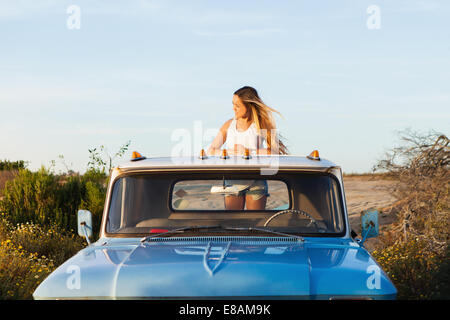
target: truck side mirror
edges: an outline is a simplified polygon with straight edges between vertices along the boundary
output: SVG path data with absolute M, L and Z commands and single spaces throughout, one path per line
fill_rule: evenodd
M 90 211 L 86 210 L 79 210 L 77 214 L 78 235 L 86 238 L 89 246 L 90 244 L 89 237 L 93 236 L 92 235 L 92 215 Z
M 379 232 L 378 215 L 378 211 L 376 210 L 372 210 L 374 211 L 363 211 L 361 214 L 361 219 L 362 237 L 361 245 L 364 243 L 367 238 L 370 238 L 378 236 Z

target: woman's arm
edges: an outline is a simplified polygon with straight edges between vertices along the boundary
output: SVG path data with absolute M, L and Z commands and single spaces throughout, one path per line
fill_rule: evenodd
M 232 120 L 231 118 L 230 120 L 226 121 L 220 129 L 217 135 L 213 141 L 208 149 L 207 154 L 212 155 L 220 155 L 221 153 L 221 148 L 224 143 L 225 143 L 227 136 L 227 131 Z

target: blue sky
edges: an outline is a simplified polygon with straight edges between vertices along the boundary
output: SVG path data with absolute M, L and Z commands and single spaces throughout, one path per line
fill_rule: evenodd
M 170 155 L 177 142 L 171 136 L 176 130 L 183 129 L 195 136 L 194 126 L 201 122 L 202 130 L 217 129 L 233 115 L 231 100 L 233 91 L 245 85 L 255 86 L 265 103 L 281 112 L 283 118 L 276 116 L 277 125 L 292 154 L 305 155 L 316 149 L 326 158 L 342 166 L 345 172 L 367 172 L 398 140 L 397 132 L 406 128 L 422 131 L 434 130 L 450 135 L 450 1 L 363 1 L 206 1 L 138 0 L 122 1 L 0 0 L 0 159 L 28 160 L 32 170 L 56 160 L 61 170 L 58 156 L 63 155 L 70 167 L 77 171 L 85 171 L 89 158 L 88 149 L 104 145 L 112 152 L 131 139 L 130 151 L 137 150 L 148 156 Z M 77 5 L 81 11 L 81 29 L 67 29 L 67 7 Z M 380 29 L 369 29 L 367 7 L 375 4 L 380 10 Z M 200 144 L 207 148 L 207 137 L 198 143 L 193 142 L 193 152 L 197 155 Z

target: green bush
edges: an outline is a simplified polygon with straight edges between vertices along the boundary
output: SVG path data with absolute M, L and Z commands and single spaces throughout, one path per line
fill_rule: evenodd
M 89 210 L 92 214 L 92 219 L 94 235 L 94 239 L 98 235 L 100 228 L 101 221 L 103 214 L 104 205 L 106 196 L 107 186 L 109 179 L 104 173 L 98 170 L 94 169 L 90 169 L 81 177 L 81 181 L 84 186 L 84 191 L 79 207 L 81 209 L 85 209 Z
M 14 170 L 25 169 L 26 165 L 26 162 L 22 160 L 12 162 L 7 160 L 2 160 L 4 161 L 0 161 L 0 171 L 9 171 Z
M 10 240 L 15 244 L 21 247 L 28 252 L 32 253 L 36 253 L 40 256 L 51 257 L 55 265 L 57 266 L 61 264 L 71 257 L 75 253 L 85 246 L 86 242 L 83 238 L 73 233 L 58 229 L 58 227 L 54 226 L 46 228 L 32 223 L 27 223 L 23 224 L 18 224 L 14 230 L 10 234 Z
M 434 252 L 426 241 L 417 238 L 406 242 L 398 242 L 390 246 L 380 250 L 373 251 L 372 254 L 377 261 L 388 275 L 397 288 L 398 292 L 398 299 L 450 299 L 450 253 L 448 249 L 445 253 Z
M 0 299 L 31 299 L 34 291 L 41 282 L 57 267 L 81 249 L 86 246 L 86 241 L 73 233 L 77 228 L 77 218 L 76 214 L 79 209 L 91 210 L 93 218 L 94 239 L 98 236 L 103 210 L 108 180 L 106 173 L 110 171 L 114 159 L 123 156 L 131 142 L 127 142 L 113 157 L 106 153 L 107 161 L 103 159 L 101 153 L 106 151 L 105 147 L 101 146 L 100 151 L 88 150 L 91 154 L 88 171 L 83 175 L 79 175 L 68 169 L 67 174 L 55 175 L 51 170 L 44 167 L 35 172 L 28 170 L 24 161 L 11 162 L 7 161 L 0 161 L 0 170 L 10 171 L 14 176 L 6 171 L 0 181 L 1 185 L 5 184 L 0 196 Z M 65 157 L 59 156 L 63 161 Z
M 54 227 L 45 228 L 31 223 L 22 224 L 14 227 L 3 216 L 0 220 L 0 299 L 31 299 L 34 291 L 41 282 L 58 266 L 85 246 L 85 241 L 80 237 L 61 231 Z
M 6 212 L 6 217 L 13 224 L 30 222 L 44 226 L 54 226 L 66 231 L 77 229 L 77 218 L 76 214 L 79 209 L 86 209 L 91 211 L 93 215 L 93 227 L 95 231 L 99 230 L 106 190 L 107 176 L 92 169 L 83 176 L 75 175 L 70 176 L 54 174 L 43 166 L 39 171 L 35 172 L 25 169 L 20 169 L 13 180 L 7 181 L 3 193 L 3 199 L 0 204 L 0 211 Z

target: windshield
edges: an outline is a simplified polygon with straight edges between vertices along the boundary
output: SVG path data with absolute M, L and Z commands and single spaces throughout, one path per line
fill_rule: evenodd
M 175 173 L 151 173 L 127 175 L 116 180 L 112 189 L 105 231 L 109 234 L 133 234 L 146 235 L 154 233 L 162 233 L 172 229 L 194 226 L 215 226 L 245 228 L 269 228 L 276 231 L 307 235 L 322 234 L 342 234 L 344 229 L 341 195 L 338 182 L 332 175 L 313 173 L 280 172 L 275 175 L 263 176 L 258 173 L 196 173 L 179 171 Z

